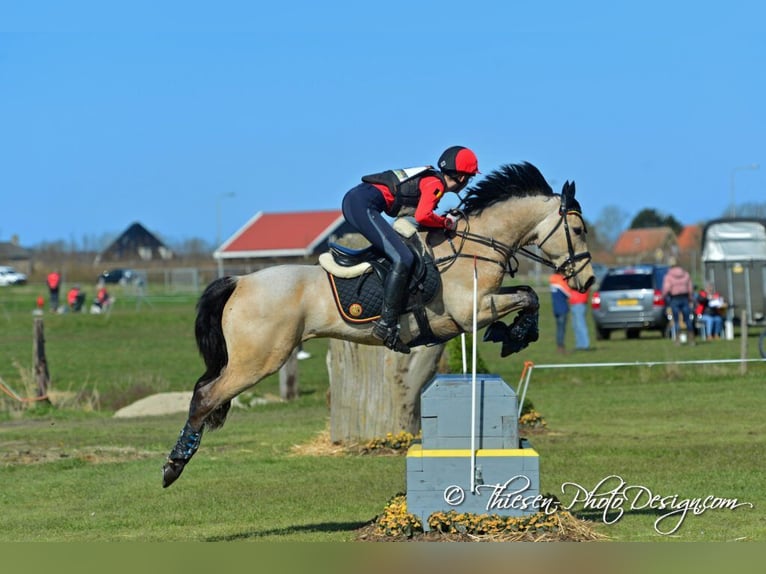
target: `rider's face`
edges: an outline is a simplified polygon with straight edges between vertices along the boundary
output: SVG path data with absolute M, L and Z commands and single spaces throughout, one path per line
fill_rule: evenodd
M 473 176 L 469 174 L 462 173 L 454 177 L 456 178 L 450 178 L 451 182 L 449 186 L 449 191 L 453 191 L 456 192 L 461 190 L 469 183 Z

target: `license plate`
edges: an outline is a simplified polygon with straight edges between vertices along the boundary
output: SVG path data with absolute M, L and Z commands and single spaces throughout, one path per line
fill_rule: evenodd
M 636 299 L 622 299 L 617 301 L 617 305 L 620 306 L 634 306 L 638 304 L 638 300 Z

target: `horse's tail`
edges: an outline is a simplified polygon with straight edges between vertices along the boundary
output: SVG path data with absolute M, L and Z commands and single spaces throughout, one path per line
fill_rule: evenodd
M 224 307 L 237 285 L 237 278 L 228 276 L 214 280 L 204 291 L 197 304 L 197 315 L 195 323 L 195 333 L 198 349 L 205 363 L 206 371 L 197 381 L 194 389 L 204 386 L 217 378 L 228 362 L 228 356 L 226 344 L 222 328 L 222 316 Z M 230 400 L 215 409 L 205 420 L 205 426 L 212 430 L 221 427 L 224 423 L 230 407 Z

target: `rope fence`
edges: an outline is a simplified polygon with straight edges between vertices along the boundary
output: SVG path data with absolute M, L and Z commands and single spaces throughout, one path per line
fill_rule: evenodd
M 0 391 L 7 395 L 18 402 L 24 403 L 28 403 L 48 400 L 47 394 L 41 396 L 29 397 L 22 397 L 6 384 L 4 381 L 0 380 Z
M 697 360 L 667 361 L 637 361 L 633 362 L 585 363 L 545 364 L 536 365 L 531 361 L 525 361 L 522 371 L 517 392 L 520 397 L 519 404 L 519 411 L 518 415 L 520 418 L 525 396 L 529 385 L 533 370 L 538 369 L 594 368 L 603 367 L 627 367 L 644 366 L 648 367 L 668 365 L 699 364 L 699 365 L 712 364 L 725 364 L 738 363 L 740 364 L 752 362 L 761 363 L 766 363 L 766 358 L 745 359 L 741 358 L 739 359 L 719 359 Z

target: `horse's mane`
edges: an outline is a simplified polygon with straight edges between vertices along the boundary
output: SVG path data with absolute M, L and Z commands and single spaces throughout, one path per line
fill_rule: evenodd
M 514 197 L 522 197 L 538 195 L 554 196 L 552 189 L 538 169 L 530 163 L 524 162 L 520 164 L 506 164 L 493 171 L 468 189 L 463 201 L 463 209 L 466 214 L 478 214 L 485 208 L 498 202 Z

